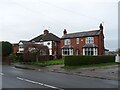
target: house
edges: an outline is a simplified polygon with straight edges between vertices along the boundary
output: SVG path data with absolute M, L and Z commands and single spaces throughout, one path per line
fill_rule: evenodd
M 14 43 L 12 44 L 13 52 L 14 53 L 16 53 L 20 50 L 19 49 L 18 43 Z
M 25 44 L 29 43 L 27 42 L 29 41 L 21 40 L 20 40 L 18 44 L 18 52 L 16 53 L 23 53 L 24 51 Z
M 94 30 L 81 32 L 71 33 L 67 33 L 67 31 L 68 30 L 64 29 L 63 34 L 64 34 L 61 39 L 61 44 L 62 56 L 69 55 L 96 55 L 94 56 L 99 55 L 104 55 L 105 51 L 104 50 L 104 40 L 103 27 L 101 23 L 98 30 Z
M 60 56 L 61 54 L 60 49 L 61 51 L 60 42 L 60 38 L 53 34 L 54 33 L 48 33 L 50 32 L 46 29 L 45 29 L 43 34 L 41 34 L 38 36 L 28 41 L 31 42 L 32 42 L 36 44 L 43 44 L 43 45 L 48 47 L 49 51 L 49 55 L 56 56 Z

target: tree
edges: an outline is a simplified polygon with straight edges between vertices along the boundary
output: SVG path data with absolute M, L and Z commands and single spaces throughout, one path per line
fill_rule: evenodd
M 41 54 L 41 56 L 45 55 L 49 55 L 49 51 L 48 47 L 41 44 L 40 44 L 29 43 L 25 45 L 24 49 L 25 49 L 24 53 L 34 53 L 36 57 L 36 62 L 38 62 L 38 58 Z
M 2 41 L 2 56 L 9 56 L 12 52 L 13 51 L 12 48 L 12 44 L 6 41 Z

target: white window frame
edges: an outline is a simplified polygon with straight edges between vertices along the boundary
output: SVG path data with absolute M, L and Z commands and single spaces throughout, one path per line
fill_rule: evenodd
M 65 39 L 64 41 L 64 45 L 70 45 L 71 41 L 70 43 L 70 39 Z
M 80 40 L 79 38 L 76 38 L 76 44 L 79 44 Z
M 96 48 L 83 48 L 83 55 L 89 55 L 92 56 L 90 55 L 94 56 L 92 55 L 97 56 L 98 54 L 98 49 Z M 89 54 L 89 52 L 90 52 L 90 53 Z
M 62 55 L 64 56 L 69 55 L 73 55 L 73 49 L 62 49 Z M 64 53 L 67 52 L 66 54 Z
M 94 37 L 86 37 L 86 44 L 90 43 L 93 44 L 94 42 Z

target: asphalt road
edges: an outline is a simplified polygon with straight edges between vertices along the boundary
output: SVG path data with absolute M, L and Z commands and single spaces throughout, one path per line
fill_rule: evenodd
M 61 73 L 48 72 L 44 71 L 32 70 L 28 70 L 15 68 L 11 66 L 3 66 L 2 69 L 2 73 L 0 73 L 0 78 L 2 75 L 2 88 L 49 88 L 56 89 L 73 88 L 118 88 L 118 81 L 111 80 L 107 80 L 94 78 L 78 76 L 74 75 L 70 75 Z

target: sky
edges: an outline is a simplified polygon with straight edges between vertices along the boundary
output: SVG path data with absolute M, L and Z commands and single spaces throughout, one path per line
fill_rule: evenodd
M 11 43 L 17 43 L 21 40 L 29 40 L 41 34 L 43 34 L 44 29 L 48 29 L 49 31 L 50 32 L 58 36 L 58 37 L 62 37 L 63 33 L 63 30 L 66 29 L 68 34 L 69 33 L 79 32 L 99 29 L 99 23 L 103 23 L 104 28 L 105 44 L 105 48 L 110 50 L 116 50 L 118 47 L 118 1 L 120 0 L 0 0 L 0 41 L 8 41 Z

